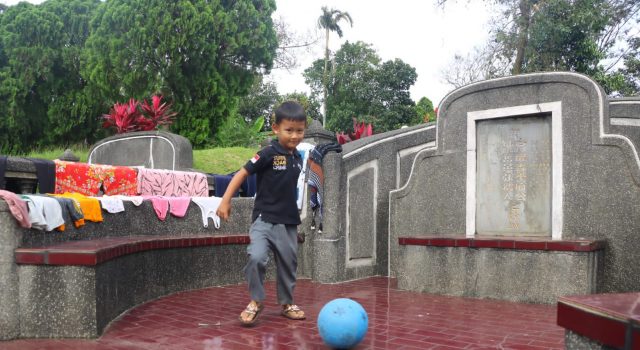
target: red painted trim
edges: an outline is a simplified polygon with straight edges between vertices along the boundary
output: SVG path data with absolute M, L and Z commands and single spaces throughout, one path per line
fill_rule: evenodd
M 560 300 L 557 305 L 557 323 L 558 325 L 597 342 L 617 348 L 623 348 L 625 345 L 625 336 L 627 323 L 621 320 L 608 317 L 604 314 L 596 314 L 572 304 L 568 304 Z
M 121 256 L 127 255 L 150 250 L 214 246 L 222 245 L 249 244 L 250 240 L 249 235 L 218 235 L 214 236 L 189 236 L 185 237 L 175 236 L 141 236 L 107 237 L 99 239 L 80 241 L 70 241 L 49 246 L 34 248 L 15 248 L 15 259 L 17 264 L 46 265 L 67 265 L 94 266 Z
M 590 252 L 604 249 L 604 241 L 600 240 L 560 240 L 558 241 L 545 238 L 521 237 L 485 236 L 477 237 L 468 237 L 461 235 L 442 235 L 438 236 L 413 236 L 399 237 L 398 240 L 399 245 L 415 245 L 419 246 L 452 247 L 487 248 L 525 250 L 564 251 L 585 252 Z
M 16 263 L 21 264 L 44 264 L 46 256 L 45 252 L 35 251 L 24 251 L 20 252 L 16 251 L 15 256 Z

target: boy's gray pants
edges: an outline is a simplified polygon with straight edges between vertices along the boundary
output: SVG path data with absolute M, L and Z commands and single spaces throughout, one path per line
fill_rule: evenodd
M 264 282 L 266 267 L 269 259 L 268 250 L 272 249 L 277 270 L 277 298 L 279 304 L 293 304 L 293 292 L 296 281 L 297 257 L 297 225 L 274 224 L 263 221 L 259 216 L 250 227 L 250 237 L 251 241 L 247 249 L 248 257 L 249 258 L 244 270 L 248 284 L 251 300 L 261 301 L 265 299 Z

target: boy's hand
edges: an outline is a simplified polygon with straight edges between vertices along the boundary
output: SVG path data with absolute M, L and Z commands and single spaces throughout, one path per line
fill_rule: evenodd
M 231 207 L 230 208 L 230 203 L 225 201 L 222 201 L 219 206 L 216 212 L 217 216 L 218 216 L 223 220 L 227 222 L 230 215 L 230 211 Z

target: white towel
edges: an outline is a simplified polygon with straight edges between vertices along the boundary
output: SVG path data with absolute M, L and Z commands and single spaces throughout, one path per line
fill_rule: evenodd
M 43 196 L 31 195 L 23 195 L 22 197 L 26 201 L 29 208 L 29 220 L 31 221 L 32 227 L 40 230 L 51 231 L 60 226 L 65 224 L 62 213 L 62 209 L 59 202 L 55 198 Z
M 102 209 L 110 213 L 117 213 L 125 211 L 124 205 L 122 199 L 115 196 L 111 196 L 105 195 L 101 197 L 95 197 L 100 201 Z
M 117 195 L 112 197 L 118 198 L 124 201 L 128 201 L 132 202 L 135 206 L 139 206 L 143 203 L 143 199 L 144 200 L 142 196 L 129 196 L 121 195 Z

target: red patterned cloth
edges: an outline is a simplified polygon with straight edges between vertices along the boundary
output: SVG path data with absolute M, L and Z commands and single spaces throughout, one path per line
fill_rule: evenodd
M 67 192 L 80 193 L 89 196 L 97 196 L 102 185 L 105 194 L 110 195 L 137 195 L 137 173 L 135 169 L 129 167 L 80 163 L 70 162 L 55 160 L 56 170 L 55 193 L 59 194 Z

